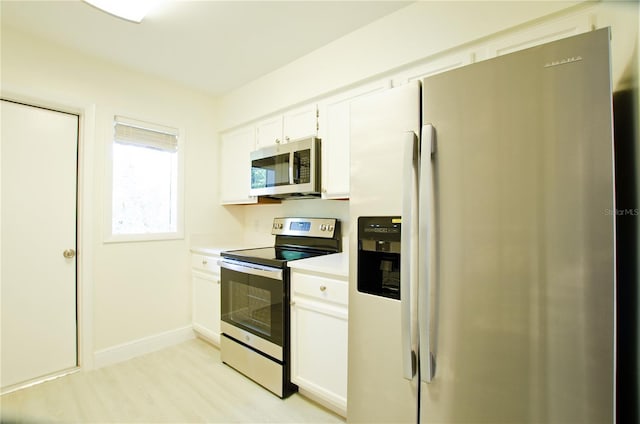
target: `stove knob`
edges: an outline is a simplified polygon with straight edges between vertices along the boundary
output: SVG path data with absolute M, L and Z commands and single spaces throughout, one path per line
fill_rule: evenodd
M 334 226 L 332 225 L 328 225 L 327 230 L 331 232 L 332 231 L 334 230 Z
M 327 229 L 327 225 L 325 224 L 321 224 L 320 229 L 322 231 L 326 231 Z

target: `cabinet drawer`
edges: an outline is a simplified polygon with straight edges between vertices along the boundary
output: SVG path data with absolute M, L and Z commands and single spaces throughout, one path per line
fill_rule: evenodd
M 294 298 L 298 295 L 302 295 L 312 297 L 318 299 L 346 305 L 348 304 L 348 284 L 346 281 L 328 278 L 316 275 L 313 275 L 292 271 L 292 293 Z
M 218 264 L 219 257 L 215 256 L 210 256 L 198 254 L 192 254 L 191 260 L 192 260 L 192 269 L 219 274 L 220 272 L 220 268 Z

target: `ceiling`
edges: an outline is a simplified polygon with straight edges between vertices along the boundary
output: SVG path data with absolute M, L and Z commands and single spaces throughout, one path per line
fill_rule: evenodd
M 0 0 L 1 28 L 9 26 L 132 69 L 162 77 L 216 95 L 224 94 L 278 68 L 410 3 L 406 1 L 187 1 L 166 0 L 152 11 L 140 24 L 131 23 L 104 13 L 79 0 L 60 1 Z

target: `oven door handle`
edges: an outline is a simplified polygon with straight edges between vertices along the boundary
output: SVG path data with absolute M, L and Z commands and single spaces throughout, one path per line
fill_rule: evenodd
M 229 259 L 221 259 L 218 263 L 221 268 L 223 268 L 234 271 L 268 278 L 282 281 L 283 277 L 283 270 L 281 269 L 264 266 L 256 264 L 247 264 L 242 262 L 227 260 Z

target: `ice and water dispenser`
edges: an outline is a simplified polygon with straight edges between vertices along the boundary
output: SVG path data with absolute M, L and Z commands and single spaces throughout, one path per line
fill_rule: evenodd
M 396 299 L 400 299 L 400 262 L 401 230 L 401 217 L 379 216 L 375 217 L 358 217 L 358 264 L 357 287 L 358 291 L 374 295 Z

